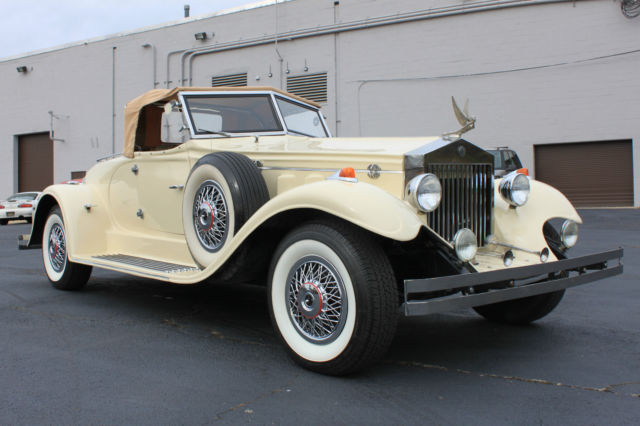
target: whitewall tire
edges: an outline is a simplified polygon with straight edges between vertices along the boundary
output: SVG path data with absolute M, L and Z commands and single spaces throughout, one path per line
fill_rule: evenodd
M 366 232 L 340 221 L 332 221 L 305 224 L 291 231 L 281 242 L 273 257 L 269 279 L 269 307 L 274 327 L 293 359 L 306 368 L 326 374 L 341 375 L 358 371 L 380 358 L 386 352 L 395 332 L 398 304 L 397 289 L 392 269 L 386 256 L 378 245 Z
M 43 263 L 46 274 L 53 287 L 64 290 L 76 290 L 82 288 L 87 282 L 90 276 L 92 270 L 91 266 L 71 262 L 68 258 L 68 251 L 65 226 L 60 209 L 56 206 L 50 212 L 44 226 L 42 242 L 42 247 Z
M 334 359 L 344 351 L 352 337 L 357 309 L 353 287 L 349 273 L 340 258 L 330 247 L 316 240 L 301 240 L 287 247 L 280 257 L 275 267 L 272 280 L 273 284 L 270 294 L 274 319 L 281 334 L 287 345 L 299 356 L 311 362 L 326 362 Z M 335 297 L 330 295 L 331 289 L 327 290 L 326 285 L 335 287 Z M 336 313 L 334 321 L 326 314 L 332 312 Z M 330 312 L 326 308 L 332 301 L 334 306 L 329 306 Z

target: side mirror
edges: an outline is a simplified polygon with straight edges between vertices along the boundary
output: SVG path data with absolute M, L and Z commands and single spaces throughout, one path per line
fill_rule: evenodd
M 162 116 L 161 135 L 161 141 L 165 143 L 170 143 L 179 144 L 185 142 L 186 140 L 185 130 L 187 129 L 184 123 L 182 112 L 178 111 L 170 111 L 168 112 L 163 112 Z

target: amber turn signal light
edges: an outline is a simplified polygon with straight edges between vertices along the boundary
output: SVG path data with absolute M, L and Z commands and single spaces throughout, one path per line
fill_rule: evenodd
M 345 167 L 340 170 L 339 177 L 351 178 L 355 178 L 356 177 L 355 172 L 355 170 L 351 167 Z

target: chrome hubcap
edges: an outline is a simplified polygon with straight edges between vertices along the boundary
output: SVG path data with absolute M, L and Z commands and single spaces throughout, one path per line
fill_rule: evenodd
M 51 228 L 49 236 L 49 244 L 48 248 L 49 260 L 52 267 L 56 272 L 61 272 L 64 267 L 66 259 L 66 242 L 63 228 L 59 224 L 55 223 Z
M 345 288 L 339 275 L 330 263 L 318 256 L 308 256 L 297 262 L 290 271 L 287 282 L 286 297 L 288 304 L 290 319 L 299 334 L 307 340 L 316 343 L 329 343 L 337 338 L 344 327 L 347 314 L 347 301 Z
M 196 234 L 202 246 L 210 252 L 214 252 L 220 249 L 224 243 L 226 239 L 228 227 L 228 211 L 226 201 L 222 189 L 218 183 L 214 181 L 208 180 L 201 184 L 196 193 L 193 205 L 193 221 Z

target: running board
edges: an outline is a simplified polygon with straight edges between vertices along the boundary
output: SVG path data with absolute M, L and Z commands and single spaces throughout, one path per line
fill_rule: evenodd
M 138 257 L 129 255 L 119 254 L 112 254 L 108 255 L 91 256 L 95 259 L 99 261 L 106 261 L 129 266 L 135 267 L 165 274 L 172 274 L 190 272 L 197 272 L 201 270 L 194 266 L 177 264 Z

